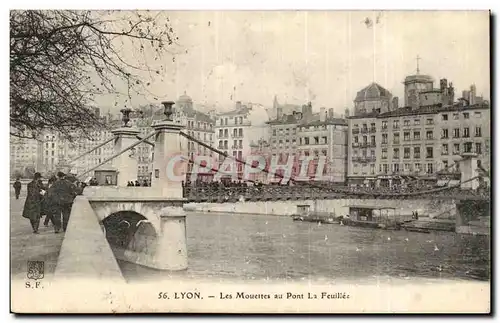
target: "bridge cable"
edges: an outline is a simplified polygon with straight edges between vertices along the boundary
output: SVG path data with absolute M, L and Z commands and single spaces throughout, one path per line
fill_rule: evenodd
M 78 175 L 77 176 L 77 177 L 81 177 L 86 174 L 87 174 L 117 157 L 121 155 L 127 151 L 144 142 L 148 139 L 157 134 L 156 130 L 155 132 L 150 133 L 140 140 L 131 145 L 130 145 L 124 149 L 110 157 L 106 159 L 102 162 L 88 170 Z
M 114 140 L 116 138 L 114 137 L 113 137 L 108 140 L 89 150 L 80 155 L 73 159 L 68 162 L 71 163 L 72 163 L 86 155 L 97 149 Z

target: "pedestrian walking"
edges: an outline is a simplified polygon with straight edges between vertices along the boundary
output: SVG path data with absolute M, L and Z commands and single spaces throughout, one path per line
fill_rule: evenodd
M 27 186 L 27 195 L 23 210 L 22 217 L 29 219 L 33 230 L 33 234 L 38 234 L 38 232 L 40 221 L 42 204 L 42 200 L 43 196 L 46 192 L 42 182 L 42 175 L 38 171 L 34 175 L 33 179 Z
M 15 192 L 15 196 L 17 201 L 19 198 L 19 197 L 21 190 L 22 185 L 19 179 L 20 178 L 16 178 L 16 180 L 13 185 Z
M 52 176 L 48 181 L 47 189 L 47 193 L 45 194 L 43 198 L 42 209 L 42 215 L 45 214 L 44 226 L 47 227 L 49 223 L 49 220 L 53 225 L 55 229 L 56 227 L 56 223 L 54 218 L 55 216 L 56 210 L 54 205 L 54 201 L 52 199 L 51 188 L 57 179 L 55 176 Z
M 55 207 L 55 211 L 54 219 L 57 226 L 55 229 L 56 233 L 60 231 L 59 222 L 60 217 L 62 214 L 62 227 L 63 231 L 66 231 L 70 216 L 73 201 L 76 196 L 75 186 L 67 179 L 65 174 L 61 172 L 57 172 L 57 179 L 52 186 L 49 193 L 51 196 L 51 200 Z

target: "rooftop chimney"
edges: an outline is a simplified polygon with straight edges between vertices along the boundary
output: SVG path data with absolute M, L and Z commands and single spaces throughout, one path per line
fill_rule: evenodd
M 444 92 L 448 85 L 447 83 L 447 79 L 440 79 L 440 88 L 441 92 Z
M 325 107 L 321 107 L 320 110 L 320 121 L 323 122 L 326 120 L 326 109 Z
M 239 110 L 240 110 L 242 106 L 241 101 L 236 101 L 236 109 Z
M 345 117 L 349 117 L 350 113 L 348 108 L 346 108 L 345 111 Z
M 328 113 L 328 118 L 330 119 L 334 118 L 334 110 L 333 108 L 329 108 Z
M 397 96 L 395 97 L 393 97 L 392 102 L 392 106 L 393 110 L 395 110 L 399 108 L 399 100 Z
M 283 110 L 282 107 L 277 107 L 277 116 L 276 116 L 279 121 L 281 119 L 283 114 Z

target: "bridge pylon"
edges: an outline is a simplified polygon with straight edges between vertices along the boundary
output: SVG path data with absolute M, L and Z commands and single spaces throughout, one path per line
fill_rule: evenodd
M 187 154 L 187 140 L 179 134 L 184 126 L 171 120 L 166 112 L 168 118 L 151 126 L 156 130 L 153 164 L 153 171 L 151 185 L 155 189 L 161 191 L 162 195 L 171 198 L 183 198 L 183 194 L 182 183 L 185 179 L 187 168 L 187 164 L 186 160 Z M 172 102 L 163 102 L 166 110 L 171 109 Z
M 126 187 L 129 181 L 135 181 L 138 167 L 138 162 L 137 155 L 135 152 L 135 147 L 125 153 L 118 156 L 112 161 L 113 167 L 117 171 L 116 186 L 121 187 Z M 115 138 L 114 143 L 114 152 L 118 153 L 127 147 L 133 144 L 137 141 L 136 137 L 141 131 L 134 127 L 123 126 L 123 127 L 118 128 L 111 131 Z
M 476 190 L 479 186 L 479 178 L 477 178 L 479 174 L 478 159 L 478 154 L 470 152 L 468 153 L 463 153 L 462 158 L 459 163 L 460 167 L 461 177 L 461 189 L 469 189 Z

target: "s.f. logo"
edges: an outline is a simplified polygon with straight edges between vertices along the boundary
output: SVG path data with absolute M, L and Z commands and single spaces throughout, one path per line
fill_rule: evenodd
M 28 269 L 27 276 L 28 279 L 32 279 L 36 280 L 45 278 L 44 277 L 44 262 L 42 261 L 28 261 L 27 264 Z

